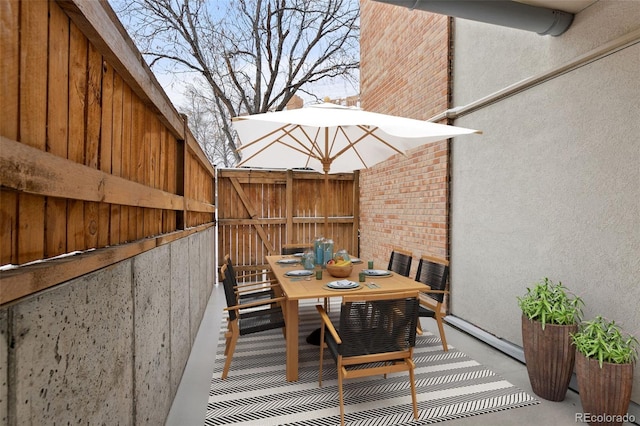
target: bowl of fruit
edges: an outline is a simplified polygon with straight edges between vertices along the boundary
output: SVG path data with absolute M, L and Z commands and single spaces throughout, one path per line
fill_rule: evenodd
M 326 264 L 326 268 L 329 274 L 334 277 L 339 278 L 344 278 L 350 276 L 352 271 L 353 267 L 351 260 L 347 257 L 342 256 L 338 254 L 334 258 L 329 260 Z

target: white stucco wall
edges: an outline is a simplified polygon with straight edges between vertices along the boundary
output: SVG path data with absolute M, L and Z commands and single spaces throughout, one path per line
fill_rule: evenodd
M 513 343 L 521 345 L 520 314 L 516 297 L 524 294 L 527 286 L 543 277 L 561 282 L 584 299 L 586 318 L 601 314 L 616 321 L 640 339 L 640 94 L 640 42 L 458 119 L 454 124 L 484 130 L 484 135 L 471 141 L 454 141 L 452 148 L 451 225 L 451 313 Z M 579 13 L 569 31 L 560 37 L 544 37 L 531 33 L 458 19 L 455 23 L 454 106 L 464 105 L 524 79 L 546 72 L 612 40 L 640 28 L 640 2 L 618 1 L 601 1 Z M 636 373 L 632 400 L 640 402 L 640 375 Z

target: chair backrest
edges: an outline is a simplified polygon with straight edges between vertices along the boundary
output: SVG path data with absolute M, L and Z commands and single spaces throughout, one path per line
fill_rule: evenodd
M 302 243 L 297 243 L 295 244 L 283 244 L 281 248 L 281 255 L 291 255 L 304 252 L 307 250 L 312 250 L 314 245 Z
M 446 288 L 449 271 L 449 263 L 447 260 L 427 255 L 423 255 L 419 261 L 418 267 L 415 280 L 424 284 L 429 285 L 432 290 L 445 290 Z M 426 296 L 430 297 L 439 302 L 442 303 L 444 299 L 444 293 L 427 293 Z
M 227 306 L 228 307 L 237 305 L 237 296 L 235 291 L 235 287 L 236 283 L 234 278 L 228 269 L 228 265 L 226 263 L 221 266 L 220 273 L 222 278 Z M 230 321 L 236 320 L 236 310 L 229 310 L 228 312 Z
M 227 266 L 228 272 L 235 277 L 236 276 L 235 273 L 231 259 L 229 254 L 226 254 L 224 257 L 224 264 L 228 265 Z
M 231 259 L 229 254 L 225 254 L 224 260 L 227 266 L 228 273 L 232 278 L 234 282 L 234 286 L 238 286 L 238 274 L 235 270 Z
M 413 254 L 411 252 L 397 248 L 394 248 L 391 253 L 389 261 L 388 270 L 392 271 L 404 276 L 408 277 L 410 273 L 412 258 Z
M 337 352 L 346 357 L 362 355 L 379 354 L 389 352 L 406 351 L 415 346 L 418 307 L 419 303 L 418 292 L 405 292 L 401 293 L 382 294 L 365 296 L 344 296 L 340 316 L 339 333 L 342 341 Z

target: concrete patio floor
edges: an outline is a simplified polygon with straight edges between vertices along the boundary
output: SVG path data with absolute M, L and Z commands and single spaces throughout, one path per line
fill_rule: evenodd
M 217 331 L 220 325 L 224 303 L 224 297 L 221 285 L 216 285 L 213 290 L 206 312 L 166 423 L 167 426 L 189 426 L 204 425 L 205 412 L 217 343 Z M 551 402 L 538 397 L 541 404 L 449 421 L 445 424 L 454 426 L 479 425 L 537 425 L 558 426 L 584 424 L 576 417 L 583 412 L 578 393 L 569 390 L 563 402 Z M 464 332 L 446 325 L 446 334 L 449 345 L 454 346 L 517 387 L 535 396 L 531 389 L 525 365 Z M 436 323 L 431 319 L 422 318 L 422 327 L 438 335 Z

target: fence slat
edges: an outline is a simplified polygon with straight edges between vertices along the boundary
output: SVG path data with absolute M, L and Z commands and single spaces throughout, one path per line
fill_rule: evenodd
M 113 102 L 112 113 L 112 139 L 111 162 L 111 172 L 113 176 L 122 177 L 122 151 L 123 129 L 123 83 L 122 79 L 118 74 L 114 72 L 113 81 L 113 93 L 112 98 Z M 121 218 L 122 206 L 115 204 L 110 204 L 110 221 L 109 226 L 110 238 L 110 244 L 115 245 L 124 241 L 121 231 Z
M 0 121 L 0 134 L 15 140 L 18 136 L 19 115 L 19 21 L 19 2 L 3 2 L 0 6 L 0 21 L 4 27 L 2 34 L 2 60 L 0 60 L 0 80 L 4 83 L 0 85 L 0 109 L 3 117 Z M 0 214 L 3 219 L 0 225 L 0 264 L 18 263 L 16 247 L 17 247 L 17 194 L 0 188 Z
M 102 68 L 102 58 L 100 54 L 92 44 L 88 44 L 87 67 L 87 84 L 86 103 L 85 107 L 86 113 L 85 153 L 84 158 L 85 165 L 92 168 L 97 169 L 99 164 L 99 154 L 102 108 L 101 104 Z M 84 209 L 84 220 L 85 228 L 84 233 L 85 239 L 83 247 L 100 247 L 98 242 L 100 230 L 98 225 L 100 220 L 99 215 L 99 204 L 95 202 L 85 202 Z
M 101 99 L 102 103 L 101 116 L 101 126 L 99 156 L 99 169 L 104 172 L 111 174 L 112 170 L 113 130 L 113 91 L 114 75 L 113 68 L 107 63 L 103 61 L 102 68 L 102 76 Z M 98 247 L 105 247 L 111 244 L 111 232 L 109 228 L 111 221 L 111 206 L 107 203 L 100 203 L 98 216 L 99 218 L 98 230 L 99 228 L 98 243 Z
M 69 91 L 69 130 L 68 159 L 80 164 L 84 164 L 84 140 L 86 124 L 84 111 L 86 99 L 86 92 L 87 52 L 88 44 L 86 39 L 78 27 L 72 24 L 70 28 Z M 68 202 L 67 219 L 67 247 L 69 251 L 81 250 L 84 246 L 84 202 L 71 200 Z
M 42 95 L 47 94 L 47 74 L 41 70 L 47 70 L 47 45 L 41 42 L 47 39 L 48 25 L 48 2 L 21 2 L 20 41 L 20 115 L 19 119 L 20 127 L 20 136 L 23 143 L 42 150 L 46 149 L 46 131 L 47 97 Z M 44 254 L 44 228 L 45 202 L 44 197 L 27 194 L 18 194 L 18 244 L 22 248 L 17 258 L 20 263 L 42 258 Z
M 68 67 L 69 59 L 69 18 L 50 0 L 49 44 L 48 55 L 49 59 L 48 74 L 48 103 L 57 107 L 48 109 L 47 128 L 47 151 L 62 158 L 67 158 L 68 131 L 69 73 Z M 66 238 L 67 234 L 67 225 L 66 221 L 67 209 L 67 200 L 49 196 L 46 200 L 45 247 L 45 257 L 56 256 L 67 252 Z

